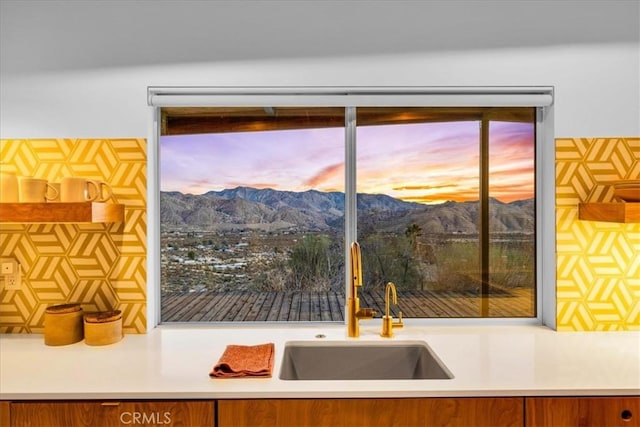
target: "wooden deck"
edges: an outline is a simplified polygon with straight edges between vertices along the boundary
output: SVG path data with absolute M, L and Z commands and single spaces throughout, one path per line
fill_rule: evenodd
M 174 293 L 162 295 L 161 322 L 269 322 L 286 321 L 293 322 L 344 321 L 345 297 L 343 293 L 329 292 L 259 292 L 239 291 L 229 292 Z M 420 291 L 398 291 L 399 306 L 405 318 L 420 317 L 479 317 L 480 297 L 471 293 Z M 533 298 L 531 289 L 514 289 L 506 293 L 492 296 L 489 303 L 490 317 L 531 317 L 535 315 Z M 363 290 L 359 292 L 360 306 L 374 309 L 377 313 L 376 317 L 380 317 L 385 309 L 383 292 Z M 392 307 L 393 315 L 397 316 L 398 307 Z

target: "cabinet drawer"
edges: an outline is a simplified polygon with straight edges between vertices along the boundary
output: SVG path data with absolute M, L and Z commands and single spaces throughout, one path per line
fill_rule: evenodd
M 549 426 L 564 427 L 640 427 L 640 397 L 550 397 L 526 398 L 526 427 L 545 427 Z
M 12 427 L 40 427 L 44 426 L 53 427 L 85 426 L 96 427 L 119 427 L 124 425 L 139 426 L 176 426 L 213 427 L 215 418 L 213 401 L 108 401 L 104 402 L 96 401 L 76 401 L 72 402 L 12 402 L 10 412 Z
M 246 427 L 308 426 L 319 427 L 356 426 L 360 427 L 377 426 L 410 426 L 487 427 L 523 427 L 523 398 L 434 398 L 412 399 L 324 399 L 222 400 L 218 401 L 218 427 Z

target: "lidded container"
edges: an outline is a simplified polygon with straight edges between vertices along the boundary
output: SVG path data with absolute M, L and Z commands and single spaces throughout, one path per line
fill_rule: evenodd
M 46 308 L 44 318 L 44 340 L 46 345 L 53 346 L 58 346 L 72 344 L 80 341 L 84 338 L 83 320 L 83 311 L 79 303 L 68 303 L 68 304 L 54 305 Z
M 93 346 L 108 345 L 119 341 L 123 338 L 122 327 L 122 315 L 120 310 L 107 311 L 91 313 L 84 316 L 84 326 L 85 344 Z

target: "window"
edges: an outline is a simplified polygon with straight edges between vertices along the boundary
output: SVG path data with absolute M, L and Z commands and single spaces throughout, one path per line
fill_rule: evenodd
M 367 100 L 363 106 L 339 107 L 303 94 L 287 94 L 287 104 L 282 106 L 260 93 L 258 106 L 241 106 L 225 94 L 211 106 L 193 107 L 171 106 L 160 108 L 159 169 L 160 318 L 162 322 L 335 321 L 344 320 L 346 242 L 356 239 L 361 243 L 365 284 L 360 293 L 361 305 L 384 312 L 383 285 L 392 280 L 398 288 L 399 307 L 405 318 L 540 318 L 541 254 L 539 195 L 539 108 L 515 106 L 423 106 L 413 100 L 405 106 L 399 101 L 385 102 L 392 94 L 382 94 L 380 105 Z
M 384 114 L 406 117 L 392 122 L 370 123 L 369 116 L 381 116 L 380 108 L 363 108 L 357 134 L 357 192 L 359 196 L 357 228 L 363 255 L 364 280 L 375 295 L 382 295 L 386 282 L 393 281 L 407 302 L 402 308 L 404 317 L 535 317 L 535 121 L 534 109 L 457 109 L 447 118 L 445 112 L 431 118 L 439 109 L 402 108 L 392 109 L 384 108 Z M 386 205 L 372 208 L 365 204 L 372 193 L 388 196 Z M 480 160 L 483 145 L 487 146 L 489 155 L 485 168 L 488 178 L 483 190 L 481 179 L 483 169 Z M 487 194 L 487 212 L 481 212 L 481 194 Z M 482 126 L 489 126 L 487 141 L 483 144 Z M 482 237 L 482 224 L 486 227 L 487 235 Z M 485 253 L 487 266 L 481 265 Z
M 319 108 L 277 109 L 206 109 L 206 134 L 163 135 L 160 139 L 161 239 L 161 286 L 163 302 L 162 319 L 169 321 L 260 321 L 341 320 L 344 295 L 344 109 L 331 110 Z M 170 122 L 170 131 L 179 133 L 182 125 Z

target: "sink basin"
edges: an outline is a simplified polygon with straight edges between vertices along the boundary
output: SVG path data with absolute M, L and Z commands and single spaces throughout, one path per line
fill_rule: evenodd
M 319 342 L 313 341 L 294 341 L 286 343 L 280 373 L 280 379 L 285 380 L 391 380 L 450 379 L 454 377 L 424 341 L 396 341 L 392 342 L 364 341 L 353 342 L 347 341 Z

